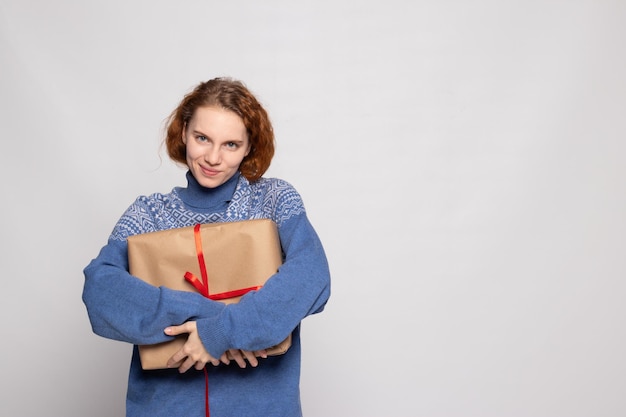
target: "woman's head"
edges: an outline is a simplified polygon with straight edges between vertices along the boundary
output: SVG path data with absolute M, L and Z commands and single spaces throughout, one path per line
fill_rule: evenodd
M 274 153 L 274 138 L 273 129 L 266 111 L 250 91 L 239 81 L 227 78 L 216 78 L 209 81 L 201 83 L 185 96 L 178 106 L 169 117 L 165 142 L 169 156 L 176 162 L 188 164 L 185 141 L 184 137 L 186 128 L 192 120 L 199 108 L 212 107 L 233 112 L 242 120 L 247 132 L 250 148 L 249 152 L 243 159 L 238 170 L 251 182 L 261 177 L 269 167 Z

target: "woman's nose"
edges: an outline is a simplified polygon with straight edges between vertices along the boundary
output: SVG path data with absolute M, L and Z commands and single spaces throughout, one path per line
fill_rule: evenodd
M 205 156 L 205 161 L 208 163 L 212 165 L 216 165 L 220 163 L 221 161 L 221 155 L 220 151 L 218 147 L 212 147 L 206 151 Z

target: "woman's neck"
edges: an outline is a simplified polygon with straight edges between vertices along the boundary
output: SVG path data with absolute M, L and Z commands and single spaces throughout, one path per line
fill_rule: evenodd
M 187 188 L 178 188 L 178 193 L 185 204 L 191 207 L 202 209 L 218 208 L 221 206 L 226 207 L 233 195 L 240 176 L 239 171 L 234 175 L 230 179 L 220 186 L 213 188 L 208 188 L 201 186 L 189 170 L 186 174 L 187 182 Z

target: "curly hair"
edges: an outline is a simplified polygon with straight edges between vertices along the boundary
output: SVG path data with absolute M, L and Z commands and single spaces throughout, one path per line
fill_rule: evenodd
M 197 108 L 202 107 L 215 106 L 234 112 L 242 119 L 247 131 L 251 147 L 249 153 L 242 161 L 239 168 L 242 175 L 251 182 L 258 180 L 269 168 L 275 149 L 273 128 L 266 111 L 255 97 L 241 81 L 228 78 L 216 78 L 201 83 L 185 96 L 178 106 L 171 114 L 167 120 L 165 143 L 169 157 L 176 162 L 186 164 L 186 146 L 182 140 L 183 131 L 194 115 Z

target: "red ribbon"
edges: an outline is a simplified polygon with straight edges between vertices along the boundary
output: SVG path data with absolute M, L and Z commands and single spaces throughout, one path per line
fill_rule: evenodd
M 196 224 L 194 228 L 194 234 L 196 250 L 201 276 L 201 280 L 192 273 L 188 271 L 184 274 L 184 278 L 190 283 L 204 296 L 212 300 L 222 300 L 242 296 L 251 291 L 257 290 L 261 288 L 261 286 L 255 286 L 234 290 L 213 294 L 209 294 L 208 275 L 204 258 L 202 244 L 200 229 L 201 224 Z
M 190 283 L 204 296 L 212 300 L 222 300 L 242 296 L 251 291 L 260 289 L 262 286 L 256 286 L 219 293 L 213 294 L 209 294 L 209 284 L 205 261 L 203 253 L 202 242 L 200 230 L 201 226 L 199 223 L 194 226 L 194 233 L 196 252 L 200 270 L 201 280 L 192 273 L 188 271 L 184 274 L 184 278 Z M 205 397 L 206 417 L 210 417 L 209 403 L 208 374 L 206 365 L 204 369 L 205 381 Z
M 194 228 L 194 234 L 196 250 L 202 281 L 199 280 L 195 275 L 190 272 L 186 272 L 184 275 L 185 279 L 189 282 L 203 295 L 208 298 L 209 297 L 208 284 L 208 276 L 205 263 L 202 247 L 201 235 L 200 230 L 200 224 L 196 224 Z
M 186 280 L 192 284 L 201 294 L 208 298 L 212 300 L 222 300 L 242 296 L 251 291 L 260 289 L 262 286 L 256 286 L 240 289 L 214 294 L 208 294 L 208 286 L 206 285 L 192 273 L 186 272 L 184 276 Z

